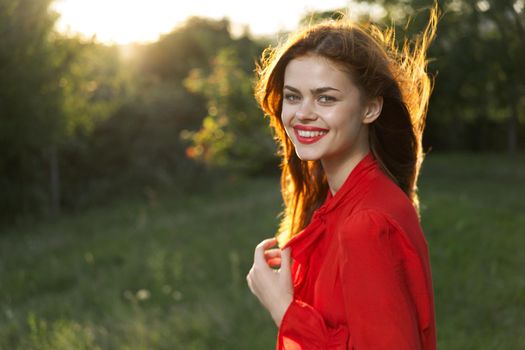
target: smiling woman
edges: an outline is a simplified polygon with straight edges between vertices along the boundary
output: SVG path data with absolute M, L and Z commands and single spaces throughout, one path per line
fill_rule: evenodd
M 374 121 L 381 111 L 382 99 L 378 98 L 371 99 L 365 104 L 360 103 L 363 97 L 358 88 L 349 78 L 342 68 L 325 58 L 314 55 L 306 55 L 290 62 L 285 70 L 284 79 L 284 95 L 281 118 L 287 134 L 295 146 L 295 151 L 301 160 L 312 160 L 323 159 L 323 167 L 325 172 L 331 169 L 345 168 L 358 162 L 366 152 L 368 136 L 366 125 Z M 347 174 L 337 176 L 336 184 L 332 184 L 332 191 L 337 191 Z
M 285 207 L 277 237 L 264 240 L 255 248 L 253 265 L 247 276 L 248 287 L 271 315 L 278 329 L 276 350 L 352 349 L 369 350 L 436 350 L 436 332 L 433 293 L 428 248 L 418 218 L 417 177 L 423 157 L 421 140 L 432 84 L 426 72 L 428 47 L 435 35 L 438 11 L 436 6 L 431 12 L 429 24 L 414 42 L 407 41 L 404 47 L 398 49 L 392 29 L 384 31 L 372 24 L 360 26 L 345 18 L 335 21 L 327 21 L 297 30 L 279 47 L 265 50 L 257 73 L 256 98 L 269 119 L 281 148 L 282 166 L 281 189 Z

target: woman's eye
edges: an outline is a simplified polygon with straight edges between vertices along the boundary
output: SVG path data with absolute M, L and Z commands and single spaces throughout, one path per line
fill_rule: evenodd
M 336 101 L 336 99 L 334 97 L 326 95 L 322 95 L 318 97 L 319 101 L 319 102 L 324 103 L 328 103 Z
M 299 100 L 299 96 L 298 96 L 294 94 L 285 94 L 285 96 L 284 96 L 287 101 L 292 102 L 297 102 L 295 101 Z

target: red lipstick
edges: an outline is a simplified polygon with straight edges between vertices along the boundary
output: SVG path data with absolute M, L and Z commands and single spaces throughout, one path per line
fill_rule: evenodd
M 294 133 L 298 141 L 303 144 L 311 144 L 317 142 L 327 134 L 329 130 L 327 129 L 317 127 L 301 125 L 296 125 L 292 128 L 294 129 Z

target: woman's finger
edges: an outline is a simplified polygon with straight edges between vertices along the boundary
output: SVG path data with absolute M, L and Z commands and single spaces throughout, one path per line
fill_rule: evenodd
M 277 268 L 280 266 L 281 262 L 281 250 L 278 248 L 274 248 L 265 251 L 264 254 L 267 264 L 272 268 Z
M 251 292 L 255 294 L 255 291 L 253 286 L 252 277 L 252 270 L 250 270 L 246 277 L 247 283 Z
M 280 257 L 277 257 L 267 260 L 267 264 L 272 268 L 279 268 L 281 264 L 281 259 Z
M 264 257 L 264 252 L 275 245 L 276 245 L 277 241 L 276 238 L 271 238 L 263 240 L 255 249 L 254 256 L 254 263 L 260 262 L 258 263 L 266 262 L 265 258 Z
M 265 251 L 264 250 L 264 255 L 266 259 L 268 259 L 276 257 L 280 257 L 281 255 L 281 250 L 278 248 L 274 248 L 270 249 L 269 249 Z

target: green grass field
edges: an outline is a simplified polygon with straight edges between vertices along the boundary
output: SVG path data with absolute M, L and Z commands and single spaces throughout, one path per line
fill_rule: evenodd
M 25 224 L 9 229 L 0 235 L 0 349 L 214 349 L 270 349 L 274 347 L 276 330 L 271 320 L 248 290 L 245 281 L 256 243 L 274 233 L 280 208 L 278 179 L 266 179 L 226 181 L 212 190 L 184 197 L 172 193 L 119 202 L 48 222 Z M 440 349 L 525 349 L 525 157 L 510 158 L 494 155 L 436 155 L 430 154 L 423 166 L 420 185 L 422 223 L 431 253 Z

